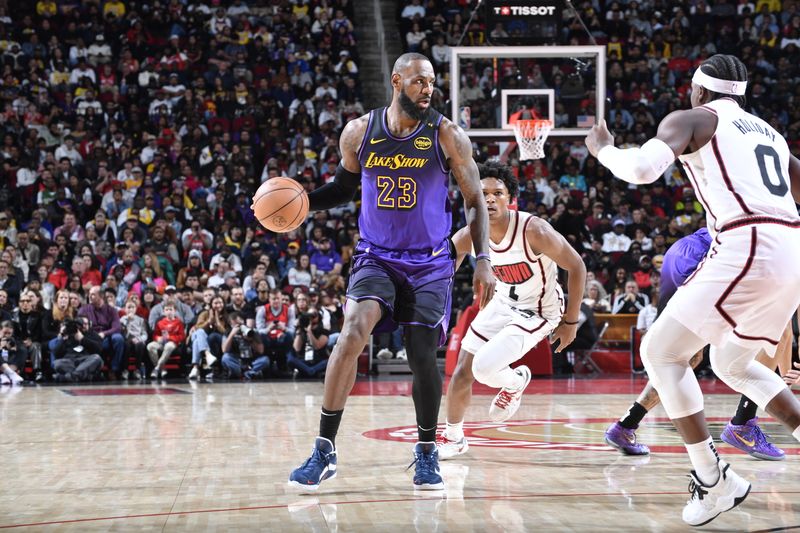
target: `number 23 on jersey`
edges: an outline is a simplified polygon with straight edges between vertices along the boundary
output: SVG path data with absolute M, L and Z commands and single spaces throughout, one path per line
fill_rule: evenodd
M 379 209 L 391 209 L 406 210 L 411 209 L 417 204 L 417 183 L 413 178 L 400 176 L 401 177 L 383 176 L 378 175 L 376 184 L 378 188 L 377 205 Z

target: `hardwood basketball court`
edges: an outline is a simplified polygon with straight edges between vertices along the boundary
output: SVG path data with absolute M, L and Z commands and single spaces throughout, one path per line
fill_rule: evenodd
M 414 494 L 411 482 L 411 447 L 416 437 L 409 379 L 358 381 L 347 406 L 339 438 L 339 476 L 324 483 L 316 496 L 299 495 L 287 490 L 287 474 L 307 457 L 317 431 L 322 389 L 320 381 L 198 384 L 57 386 L 0 389 L 2 475 L 0 481 L 0 529 L 47 531 L 552 531 L 686 531 L 681 519 L 690 466 L 678 436 L 659 407 L 645 422 L 638 435 L 654 451 L 648 458 L 623 457 L 602 442 L 606 425 L 623 414 L 645 381 L 640 377 L 555 380 L 533 379 L 517 415 L 506 424 L 486 423 L 491 391 L 478 387 L 468 414 L 469 453 L 441 464 L 446 491 Z M 718 441 L 719 450 L 754 487 L 746 503 L 703 528 L 712 531 L 779 531 L 800 528 L 800 478 L 796 470 L 800 447 L 782 427 L 763 419 L 763 427 L 789 456 L 782 462 L 757 461 Z M 738 397 L 718 381 L 704 381 L 707 411 L 715 438 L 734 411 Z

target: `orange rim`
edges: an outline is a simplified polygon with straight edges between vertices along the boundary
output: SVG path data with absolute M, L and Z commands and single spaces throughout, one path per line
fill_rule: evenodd
M 545 119 L 527 119 L 525 120 L 518 120 L 513 123 L 516 130 L 526 136 L 534 136 L 542 130 L 550 130 L 553 126 L 553 122 Z

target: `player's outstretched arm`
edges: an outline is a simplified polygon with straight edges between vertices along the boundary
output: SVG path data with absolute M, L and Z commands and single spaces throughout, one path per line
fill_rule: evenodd
M 448 165 L 459 186 L 464 200 L 466 216 L 473 246 L 478 259 L 473 278 L 473 285 L 476 297 L 480 299 L 480 309 L 484 308 L 494 295 L 495 279 L 490 268 L 488 241 L 488 212 L 480 184 L 479 172 L 472 156 L 472 145 L 469 138 L 459 126 L 444 118 L 440 127 L 440 139 L 447 158 Z
M 472 242 L 469 230 L 469 227 L 463 227 L 456 232 L 451 238 L 456 252 L 456 270 L 459 269 L 465 257 L 471 253 L 472 247 Z
M 347 123 L 340 137 L 339 141 L 342 158 L 336 172 L 334 180 L 313 191 L 308 194 L 310 210 L 314 211 L 333 208 L 351 201 L 356 193 L 361 179 L 358 155 L 368 124 L 368 114 Z
M 691 110 L 672 112 L 660 123 L 656 137 L 648 141 L 640 148 L 619 149 L 614 146 L 614 137 L 608 129 L 605 120 L 600 120 L 591 130 L 585 141 L 590 153 L 594 156 L 617 177 L 631 184 L 648 184 L 657 180 L 678 155 L 682 154 L 693 141 L 700 147 L 709 140 L 716 126 L 716 117 L 707 111 L 695 108 Z
M 586 282 L 586 268 L 584 262 L 567 240 L 546 222 L 535 217 L 526 231 L 526 239 L 533 252 L 543 254 L 550 258 L 561 268 L 567 271 L 568 277 L 567 283 L 568 297 L 567 307 L 560 325 L 554 330 L 552 343 L 556 351 L 560 352 L 573 342 L 577 333 L 581 303 L 583 299 Z

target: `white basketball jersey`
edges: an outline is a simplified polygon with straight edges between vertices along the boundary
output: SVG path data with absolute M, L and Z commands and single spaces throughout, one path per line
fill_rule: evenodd
M 731 99 L 722 97 L 699 108 L 716 115 L 718 122 L 715 133 L 711 140 L 697 151 L 679 158 L 707 215 L 708 228 L 713 236 L 727 223 L 740 218 L 755 216 L 768 216 L 797 221 L 798 215 L 790 189 L 789 166 L 790 151 L 784 138 L 763 120 L 743 110 Z
M 505 236 L 499 243 L 489 242 L 492 267 L 497 280 L 494 298 L 511 307 L 533 311 L 543 318 L 558 319 L 563 312 L 563 293 L 557 281 L 557 264 L 544 254 L 534 254 L 527 242 L 525 232 L 534 217 L 527 212 L 511 211 L 511 219 Z

